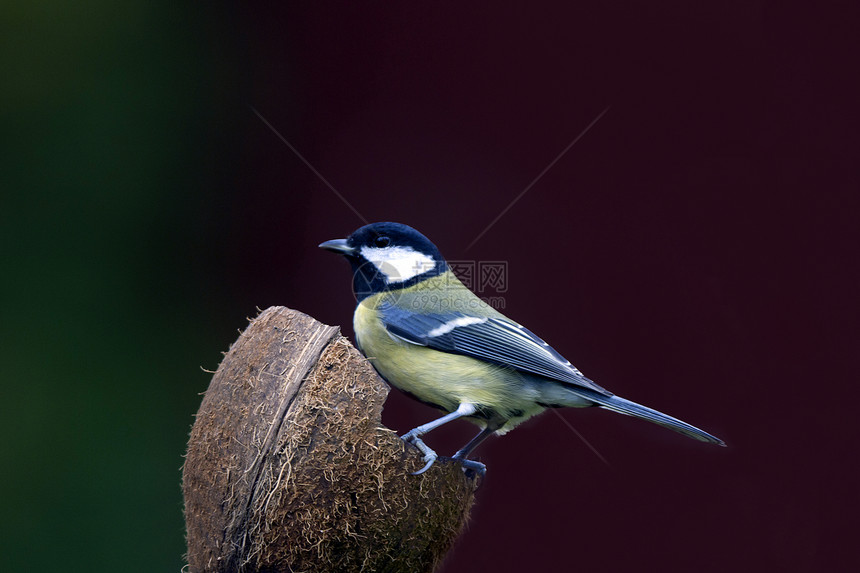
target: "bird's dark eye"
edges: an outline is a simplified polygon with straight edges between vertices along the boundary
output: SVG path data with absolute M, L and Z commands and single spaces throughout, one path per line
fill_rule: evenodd
M 375 247 L 382 248 L 387 246 L 391 243 L 389 237 L 385 236 L 377 236 L 373 243 Z

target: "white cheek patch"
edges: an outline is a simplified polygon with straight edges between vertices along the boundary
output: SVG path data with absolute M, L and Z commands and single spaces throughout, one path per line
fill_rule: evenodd
M 361 255 L 370 262 L 385 276 L 388 283 L 396 283 L 405 281 L 435 268 L 436 262 L 433 258 L 408 247 L 388 247 L 380 248 L 363 246 L 361 250 Z

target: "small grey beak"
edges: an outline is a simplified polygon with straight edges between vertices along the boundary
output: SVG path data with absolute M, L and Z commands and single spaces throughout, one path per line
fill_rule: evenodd
M 352 255 L 356 252 L 353 247 L 349 246 L 346 239 L 335 239 L 333 240 L 325 241 L 319 245 L 320 248 L 343 255 L 348 256 Z

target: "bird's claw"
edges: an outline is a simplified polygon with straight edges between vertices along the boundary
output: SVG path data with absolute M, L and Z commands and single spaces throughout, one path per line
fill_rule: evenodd
M 437 458 L 436 452 L 431 451 L 423 457 L 426 462 L 425 466 L 421 469 L 417 471 L 412 473 L 411 475 L 419 475 L 423 473 L 429 469 L 435 462 Z
M 486 473 L 486 465 L 480 462 L 459 457 L 456 455 L 452 458 L 460 463 L 464 472 L 470 478 L 477 476 L 483 478 Z
M 435 451 L 430 448 L 418 437 L 420 434 L 414 430 L 413 430 L 402 436 L 403 440 L 416 446 L 422 454 L 424 454 L 423 458 L 426 463 L 422 469 L 412 473 L 412 475 L 418 475 L 423 473 L 429 469 L 434 463 L 438 457 Z
M 400 437 L 405 441 L 416 446 L 423 455 L 425 465 L 419 470 L 410 475 L 419 475 L 427 471 L 434 464 L 438 457 L 435 451 L 428 447 L 420 438 L 421 433 L 413 430 Z M 477 477 L 483 477 L 486 473 L 486 466 L 482 463 L 472 460 L 467 459 L 459 452 L 452 458 L 461 464 L 463 470 L 469 478 Z

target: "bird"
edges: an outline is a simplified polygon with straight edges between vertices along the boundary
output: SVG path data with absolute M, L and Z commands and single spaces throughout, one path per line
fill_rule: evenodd
M 725 446 L 722 440 L 686 422 L 621 397 L 596 384 L 541 338 L 501 313 L 468 289 L 455 275 L 437 247 L 420 232 L 402 223 L 378 222 L 360 227 L 345 239 L 327 240 L 318 246 L 347 258 L 353 274 L 353 289 L 357 302 L 352 321 L 358 347 L 383 379 L 406 394 L 446 413 L 404 434 L 401 439 L 416 446 L 423 455 L 424 467 L 413 474 L 422 474 L 433 465 L 438 456 L 422 439 L 425 434 L 453 420 L 466 419 L 480 427 L 479 433 L 452 456 L 466 470 L 485 475 L 486 465 L 468 457 L 489 435 L 503 435 L 522 422 L 552 407 L 597 407 L 649 421 L 700 441 Z

